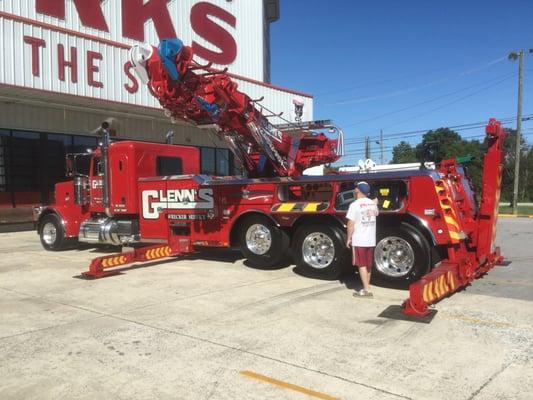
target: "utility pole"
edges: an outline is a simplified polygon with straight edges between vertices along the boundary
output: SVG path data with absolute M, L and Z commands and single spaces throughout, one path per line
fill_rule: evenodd
M 370 158 L 370 141 L 368 136 L 366 136 L 365 139 L 365 160 Z
M 384 163 L 384 150 L 383 133 L 383 129 L 381 129 L 380 132 L 380 153 L 381 151 L 380 158 L 380 164 L 383 165 Z
M 518 202 L 519 180 L 519 173 L 521 153 L 521 133 L 522 111 L 522 100 L 523 78 L 524 51 L 523 49 L 516 53 L 509 53 L 509 59 L 513 60 L 519 59 L 518 89 L 518 104 L 517 111 L 516 134 L 515 159 L 514 176 L 514 181 L 512 206 L 514 216 L 518 214 Z

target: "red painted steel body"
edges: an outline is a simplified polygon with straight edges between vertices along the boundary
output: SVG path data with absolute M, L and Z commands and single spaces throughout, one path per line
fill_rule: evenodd
M 404 313 L 412 315 L 423 316 L 428 313 L 428 306 L 468 284 L 503 261 L 499 247 L 495 247 L 496 227 L 502 178 L 503 144 L 506 133 L 498 121 L 491 119 L 486 128 L 488 147 L 484 160 L 482 186 L 482 195 L 478 212 L 474 196 L 467 195 L 466 190 L 469 186 L 464 182 L 467 178 L 454 161 L 450 160 L 441 163 L 440 172 L 444 179 L 436 186 L 440 197 L 442 216 L 450 222 L 449 226 L 451 231 L 455 230 L 460 234 L 457 240 L 452 240 L 448 249 L 448 258 L 418 281 L 410 285 L 410 297 L 404 303 Z
M 143 63 L 149 78 L 148 87 L 169 115 L 177 119 L 203 125 L 212 124 L 217 126 L 221 139 L 225 140 L 241 162 L 250 177 L 279 176 L 298 176 L 307 168 L 337 161 L 341 155 L 336 152 L 338 142 L 321 133 L 317 134 L 309 131 L 301 130 L 290 134 L 271 125 L 256 103 L 260 100 L 254 100 L 238 90 L 238 84 L 224 71 L 218 71 L 199 64 L 193 60 L 193 49 L 187 46 L 183 46 L 173 60 L 179 79 L 171 79 L 157 48 L 153 47 L 151 57 Z M 263 161 L 268 165 L 262 166 Z

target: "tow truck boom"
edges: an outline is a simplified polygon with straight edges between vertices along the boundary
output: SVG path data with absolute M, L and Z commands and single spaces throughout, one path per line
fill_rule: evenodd
M 159 100 L 167 115 L 174 120 L 181 120 L 203 127 L 214 128 L 245 168 L 249 177 L 299 176 L 305 168 L 337 161 L 343 154 L 343 135 L 341 130 L 327 121 L 317 121 L 310 124 L 289 124 L 280 130 L 269 122 L 256 105 L 263 99 L 254 100 L 237 89 L 238 85 L 225 70 L 221 71 L 212 69 L 210 64 L 202 65 L 194 60 L 191 47 L 186 46 L 178 39 L 164 39 L 157 48 L 147 45 L 135 45 L 130 52 L 130 60 L 139 78 L 148 85 L 150 92 Z M 313 129 L 337 132 L 338 138 L 332 139 L 322 133 L 313 132 Z

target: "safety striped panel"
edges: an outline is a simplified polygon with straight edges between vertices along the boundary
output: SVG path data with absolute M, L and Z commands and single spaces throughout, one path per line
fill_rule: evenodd
M 171 252 L 171 248 L 168 246 L 161 246 L 161 247 L 149 249 L 147 251 L 145 255 L 146 259 L 149 260 L 166 257 L 170 256 Z
M 457 243 L 461 240 L 460 231 L 461 231 L 460 226 L 458 222 L 458 217 L 453 206 L 453 203 L 449 195 L 450 189 L 447 183 L 443 180 L 437 180 L 435 183 L 435 189 L 438 196 L 441 208 L 444 214 L 444 219 L 447 226 L 450 238 L 452 243 Z
M 272 212 L 280 212 L 278 213 L 287 212 L 301 212 L 305 213 L 312 212 L 319 212 L 323 211 L 327 209 L 330 203 L 324 202 L 287 202 L 285 203 L 281 203 L 277 204 L 272 207 Z
M 444 274 L 442 274 L 435 279 L 428 282 L 423 286 L 422 292 L 422 296 L 423 300 L 426 304 L 430 304 L 443 297 L 449 293 L 452 293 L 455 289 L 457 284 L 454 277 L 453 273 L 449 271 Z
M 127 263 L 127 257 L 126 257 L 122 255 L 118 256 L 113 256 L 106 258 L 104 258 L 101 262 L 103 268 L 109 268 L 125 264 Z

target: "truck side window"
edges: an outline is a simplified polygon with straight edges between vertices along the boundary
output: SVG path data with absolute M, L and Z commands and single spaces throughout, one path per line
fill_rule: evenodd
M 156 163 L 157 167 L 156 175 L 160 176 L 183 175 L 183 170 L 182 160 L 180 157 L 176 157 L 158 156 Z
M 372 189 L 369 197 L 373 199 L 378 198 L 378 208 L 382 211 L 397 211 L 403 207 L 405 197 L 407 196 L 407 188 L 405 182 L 401 181 L 369 181 Z M 355 200 L 354 187 L 354 182 L 345 182 L 341 184 L 340 189 L 336 196 L 336 201 L 335 206 L 336 210 L 346 211 L 351 203 Z
M 309 184 L 301 184 L 280 186 L 278 193 L 279 201 L 290 201 L 303 202 L 307 201 L 320 202 L 330 202 L 333 192 L 333 188 L 331 184 L 327 183 L 311 183 Z
M 102 163 L 100 158 L 95 158 L 93 161 L 93 176 L 103 176 L 104 174 L 103 167 L 103 163 Z

